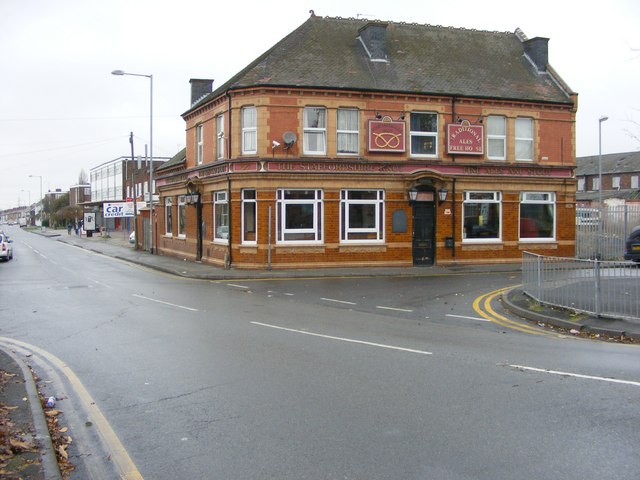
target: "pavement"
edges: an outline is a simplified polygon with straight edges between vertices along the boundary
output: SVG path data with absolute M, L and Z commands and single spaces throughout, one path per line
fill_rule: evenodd
M 128 232 L 116 231 L 91 236 L 68 234 L 66 230 L 52 230 L 46 229 L 33 232 L 64 243 L 173 275 L 189 278 L 215 281 L 286 278 L 371 277 L 381 276 L 394 277 L 418 277 L 505 272 L 520 273 L 520 264 L 470 265 L 393 268 L 378 267 L 286 270 L 251 270 L 227 269 L 179 258 L 152 254 L 147 251 L 136 250 L 129 240 Z M 56 480 L 61 478 L 55 462 L 55 454 L 46 427 L 42 405 L 33 379 L 28 368 L 26 359 L 18 357 L 15 353 L 0 347 L 0 375 L 8 371 L 9 382 L 0 382 L 0 410 L 3 406 L 16 407 L 9 410 L 19 423 L 26 436 L 39 444 L 40 461 L 30 466 L 15 477 L 27 480 Z M 528 297 L 517 287 L 502 295 L 502 305 L 514 314 L 540 324 L 576 335 L 620 341 L 640 342 L 640 324 L 622 319 L 605 319 L 540 305 Z M 4 472 L 0 464 L 0 479 Z M 33 452 L 24 453 L 33 456 Z

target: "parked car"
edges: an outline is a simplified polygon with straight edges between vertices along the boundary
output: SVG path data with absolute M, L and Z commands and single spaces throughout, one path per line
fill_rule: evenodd
M 633 228 L 630 234 L 625 243 L 624 260 L 631 260 L 636 262 L 640 262 L 640 225 Z
M 129 242 L 133 244 L 136 242 L 135 237 L 135 231 L 132 231 L 129 237 Z
M 13 258 L 13 250 L 12 241 L 2 232 L 0 232 L 0 260 L 7 261 Z

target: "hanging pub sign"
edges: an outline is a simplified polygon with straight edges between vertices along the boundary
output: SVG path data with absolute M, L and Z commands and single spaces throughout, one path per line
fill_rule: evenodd
M 386 116 L 381 120 L 369 120 L 368 137 L 368 151 L 373 152 L 401 153 L 405 151 L 405 125 L 404 121 L 395 121 Z
M 465 119 L 461 124 L 447 124 L 447 153 L 452 154 L 477 155 L 483 155 L 484 151 L 483 147 L 484 145 L 483 125 L 472 125 Z

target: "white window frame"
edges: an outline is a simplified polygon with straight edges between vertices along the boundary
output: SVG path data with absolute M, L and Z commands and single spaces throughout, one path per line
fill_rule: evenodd
M 410 156 L 416 158 L 433 158 L 438 156 L 439 132 L 439 117 L 437 112 L 418 111 L 410 113 L 410 138 L 409 142 L 410 146 Z M 435 121 L 436 127 L 435 131 L 413 130 L 411 119 L 423 115 L 430 115 L 435 116 L 436 122 Z M 422 138 L 420 137 L 431 138 L 434 143 L 434 153 L 427 154 L 414 152 L 413 149 L 413 141 L 414 137 Z
M 224 116 L 225 115 L 221 114 L 216 117 L 216 143 L 217 149 L 216 156 L 218 160 L 225 159 L 225 141 L 224 132 Z
M 203 154 L 204 148 L 203 144 L 204 138 L 204 133 L 203 126 L 204 125 L 200 124 L 196 126 L 196 165 L 201 165 L 203 162 Z
M 178 238 L 182 238 L 182 239 L 186 238 L 186 200 L 184 195 L 180 195 L 182 196 L 178 196 L 178 207 L 177 211 L 178 217 Z
M 592 191 L 599 191 L 600 187 L 600 178 L 596 176 L 592 178 Z
M 242 189 L 242 207 L 241 214 L 242 234 L 241 243 L 247 245 L 256 245 L 258 240 L 258 233 L 257 229 L 258 223 L 257 194 L 257 190 L 253 189 Z M 247 239 L 246 236 L 248 225 L 248 220 L 246 217 L 246 208 L 251 205 L 253 209 L 253 219 L 252 226 L 254 235 L 254 239 Z M 253 191 L 252 197 L 248 194 Z
M 505 116 L 493 115 L 489 115 L 487 118 L 487 159 L 492 160 L 506 160 L 506 136 L 507 124 Z M 492 143 L 502 142 L 502 155 L 492 155 L 490 145 Z M 491 124 L 499 120 L 501 121 L 503 126 L 502 133 L 490 133 Z
M 342 156 L 353 156 L 358 155 L 360 146 L 359 141 L 360 138 L 359 127 L 360 118 L 358 109 L 352 108 L 338 108 L 336 119 L 336 154 Z M 340 128 L 341 124 L 341 114 L 345 114 L 347 113 L 351 114 L 355 113 L 356 118 L 355 125 L 355 131 L 347 128 Z M 354 151 L 341 151 L 341 144 L 344 143 L 348 145 L 353 142 L 355 138 L 355 147 Z
M 631 183 L 630 188 L 633 189 L 639 189 L 640 187 L 640 176 L 636 175 L 632 176 L 631 177 Z
M 557 228 L 557 215 L 556 196 L 554 192 L 520 192 L 520 200 L 518 220 L 519 242 L 534 242 L 555 241 Z M 552 231 L 552 235 L 548 237 L 522 237 L 521 228 L 522 205 L 527 205 L 525 204 L 552 205 L 553 224 Z
M 533 118 L 527 117 L 517 117 L 515 123 L 515 161 L 528 161 L 530 162 L 534 160 L 534 122 Z M 522 155 L 523 146 L 527 153 L 526 155 Z
M 229 224 L 229 211 L 228 192 L 224 190 L 213 192 L 214 203 L 213 208 L 213 242 L 228 244 L 229 232 L 230 225 Z
M 277 189 L 277 195 L 276 218 L 276 243 L 281 244 L 289 244 L 312 245 L 322 244 L 324 236 L 323 191 L 319 189 Z M 297 205 L 312 205 L 312 224 L 311 228 L 287 228 L 287 207 Z M 313 197 L 308 199 L 288 198 L 288 195 L 294 194 L 294 192 L 313 192 Z M 301 236 L 311 236 L 314 238 L 308 239 L 286 238 L 289 237 Z
M 173 202 L 172 197 L 165 197 L 165 236 L 173 236 L 173 212 L 172 210 L 173 206 Z
M 577 190 L 580 191 L 584 191 L 585 189 L 586 181 L 584 177 L 580 178 L 578 178 L 577 186 Z
M 254 106 L 246 106 L 241 108 L 242 134 L 242 155 L 253 155 L 257 154 L 257 108 Z
M 340 214 L 340 243 L 383 243 L 385 238 L 384 223 L 385 225 L 385 190 L 341 189 Z M 374 205 L 373 227 L 351 227 L 350 216 L 352 206 L 366 206 L 369 205 Z M 356 192 L 364 192 L 375 196 L 375 198 L 368 199 L 352 198 Z M 375 234 L 375 238 L 357 238 L 363 235 L 370 236 Z
M 462 229 L 463 243 L 498 243 L 502 242 L 502 231 L 503 227 L 502 212 L 502 195 L 500 191 L 465 191 L 463 194 L 462 217 Z M 487 205 L 496 204 L 498 205 L 498 217 L 499 225 L 497 237 L 466 238 L 465 223 L 465 206 L 469 204 L 477 204 L 482 203 Z M 486 197 L 484 198 L 473 198 L 475 197 Z
M 613 176 L 612 179 L 612 189 L 620 189 L 621 187 L 621 177 L 619 176 Z
M 327 121 L 327 110 L 325 107 L 313 106 L 304 107 L 303 114 L 303 155 L 326 155 L 327 141 L 326 137 Z M 323 122 L 318 121 L 318 124 L 314 126 L 310 121 L 309 114 L 316 111 L 322 113 Z M 313 151 L 310 147 L 309 135 L 312 135 L 320 139 L 319 144 L 319 148 Z

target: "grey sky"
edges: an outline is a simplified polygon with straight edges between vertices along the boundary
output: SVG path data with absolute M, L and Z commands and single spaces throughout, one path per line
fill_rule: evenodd
M 310 0 L 215 2 L 208 0 L 184 0 L 180 2 L 160 2 L 152 0 L 1 0 L 0 11 L 0 210 L 38 200 L 40 181 L 29 174 L 43 176 L 43 190 L 66 189 L 77 182 L 79 172 L 129 153 L 128 134 L 134 132 L 136 154 L 142 154 L 149 139 L 149 80 L 142 77 L 120 77 L 109 74 L 114 69 L 154 76 L 154 155 L 171 157 L 185 145 L 184 122 L 179 115 L 189 108 L 189 78 L 213 78 L 218 86 L 307 19 L 311 8 L 321 16 L 355 17 L 512 32 L 519 26 L 528 37 L 549 37 L 550 63 L 579 96 L 577 128 L 577 156 L 598 154 L 598 117 L 606 114 L 610 120 L 603 124 L 603 153 L 640 150 L 640 124 L 640 96 L 637 92 L 640 73 L 640 3 L 636 0 L 531 2 L 459 0 L 452 2 L 425 0 L 364 1 Z

